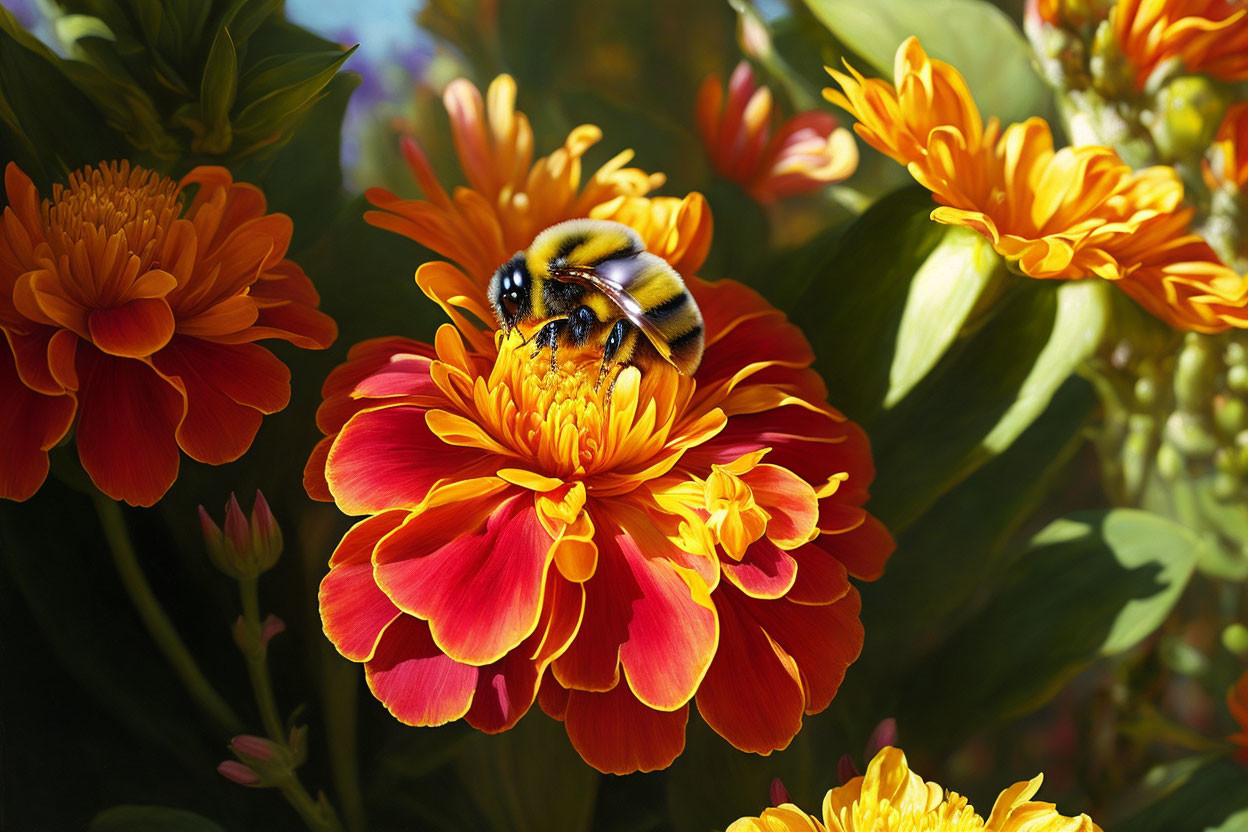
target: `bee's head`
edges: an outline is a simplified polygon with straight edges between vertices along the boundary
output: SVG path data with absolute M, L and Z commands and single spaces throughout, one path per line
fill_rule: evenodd
M 523 252 L 517 254 L 497 270 L 492 279 L 489 288 L 489 297 L 499 321 L 505 332 L 509 333 L 531 310 L 532 279 L 527 267 Z

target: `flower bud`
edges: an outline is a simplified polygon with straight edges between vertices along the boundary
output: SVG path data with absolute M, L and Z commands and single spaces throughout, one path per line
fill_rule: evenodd
M 282 552 L 283 544 L 281 531 L 263 495 L 258 490 L 250 521 L 245 516 L 235 496 L 231 494 L 225 510 L 224 534 L 203 507 L 199 506 L 199 514 L 204 537 L 210 558 L 221 571 L 237 579 L 254 578 L 272 567 Z
M 770 802 L 772 807 L 777 807 L 782 804 L 791 802 L 790 794 L 784 785 L 781 779 L 777 777 L 773 779 L 770 788 Z
M 879 751 L 886 747 L 896 747 L 898 743 L 898 737 L 897 724 L 894 718 L 889 717 L 881 721 L 873 731 L 867 741 L 864 758 L 868 760 L 873 759 Z
M 1228 106 L 1225 90 L 1205 76 L 1182 76 L 1172 80 L 1160 89 L 1155 99 L 1150 130 L 1162 161 L 1194 161 L 1200 159 L 1210 144 Z
M 262 787 L 267 784 L 261 783 L 260 777 L 251 769 L 242 763 L 230 759 L 219 764 L 217 769 L 220 774 L 230 780 L 240 785 L 251 787 Z
M 291 772 L 299 763 L 292 749 L 265 738 L 249 735 L 237 735 L 231 741 L 228 747 L 238 760 L 222 762 L 217 768 L 221 774 L 239 784 L 254 787 L 267 787 L 276 785 L 289 777 Z M 292 731 L 292 740 L 297 736 Z
M 862 776 L 853 760 L 848 754 L 843 754 L 839 760 L 837 766 L 837 774 L 840 785 L 844 785 L 856 777 Z

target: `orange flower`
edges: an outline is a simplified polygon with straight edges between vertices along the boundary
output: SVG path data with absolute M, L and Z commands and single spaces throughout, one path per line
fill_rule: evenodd
M 416 280 L 455 322 L 440 329 L 433 345 L 393 337 L 361 343 L 326 381 L 317 423 L 325 434 L 304 471 L 308 492 L 364 519 L 348 532 L 334 554 L 319 594 L 325 632 L 345 657 L 363 663 L 371 691 L 404 723 L 433 726 L 461 718 L 489 733 L 510 729 L 536 701 L 565 726 L 576 749 L 595 768 L 618 773 L 665 768 L 681 751 L 691 701 L 710 725 L 739 748 L 764 754 L 789 744 L 805 715 L 826 709 L 862 643 L 858 596 L 848 577 L 876 578 L 893 547 L 888 533 L 862 508 L 873 472 L 866 436 L 828 405 L 805 337 L 755 292 L 735 282 L 686 281 L 703 312 L 707 350 L 693 378 L 663 367 L 623 370 L 608 402 L 597 385 L 599 357 L 561 348 L 557 371 L 518 340 L 472 323 L 495 321 L 484 294 L 490 270 L 466 273 L 443 261 L 421 265 Z M 705 254 L 681 246 L 709 239 L 709 216 L 690 226 L 689 199 L 664 203 L 634 194 L 615 213 L 690 268 Z M 462 225 L 445 202 L 413 213 L 439 217 L 438 241 L 471 240 L 477 225 Z M 509 209 L 490 207 L 486 226 L 510 235 L 517 219 Z M 476 191 L 460 191 L 460 204 L 494 205 Z M 576 188 L 574 178 L 554 192 L 560 201 Z M 491 158 L 506 158 L 515 149 L 494 145 Z M 533 201 L 532 212 L 564 219 Z M 473 169 L 469 181 L 485 181 L 485 171 Z
M 858 154 L 856 145 L 849 131 L 839 127 L 831 114 L 816 110 L 800 113 L 782 123 L 773 135 L 772 126 L 776 119 L 770 89 L 756 84 L 750 65 L 743 60 L 732 73 L 726 95 L 719 77 L 708 76 L 700 89 L 696 111 L 699 130 L 716 172 L 743 187 L 755 201 L 766 204 L 785 197 L 814 192 L 829 184 L 846 179 L 857 168 Z
M 1248 765 L 1248 671 L 1245 671 L 1228 693 L 1227 699 L 1229 711 L 1240 727 L 1240 732 L 1230 737 L 1231 741 L 1239 745 L 1238 759 Z
M 1133 66 L 1135 89 L 1141 90 L 1157 67 L 1177 59 L 1188 72 L 1208 75 L 1222 81 L 1233 82 L 1248 79 L 1248 7 L 1235 0 L 1119 0 L 1110 12 L 1110 20 L 1118 47 Z
M 252 342 L 275 337 L 305 348 L 325 348 L 337 334 L 333 321 L 316 310 L 317 294 L 299 267 L 285 258 L 292 225 L 285 215 L 265 213 L 264 194 L 250 185 L 234 183 L 225 168 L 198 167 L 179 183 L 123 162 L 83 169 L 41 203 L 34 184 L 11 162 L 4 173 L 9 205 L 0 224 L 0 324 L 9 345 L 0 373 L 9 437 L 0 470 L 0 496 L 20 500 L 30 497 L 47 477 L 47 452 L 75 425 L 78 456 L 97 487 L 110 496 L 141 506 L 158 501 L 177 478 L 180 448 L 196 460 L 217 465 L 238 458 L 249 448 L 264 414 L 280 411 L 289 399 L 289 370 L 269 352 Z
M 1211 190 L 1224 188 L 1238 194 L 1248 183 L 1248 102 L 1241 102 L 1229 108 L 1210 148 L 1203 165 L 1205 182 Z
M 984 125 L 962 77 L 946 63 L 929 59 L 913 37 L 900 46 L 896 64 L 896 87 L 851 71 L 851 76 L 829 69 L 844 91 L 825 90 L 825 96 L 860 119 L 855 129 L 868 143 L 902 163 L 941 205 L 931 213 L 934 221 L 970 227 L 992 242 L 995 249 L 1025 275 L 1038 278 L 1076 279 L 1094 277 L 1112 280 L 1149 311 L 1175 325 L 1209 332 L 1240 325 L 1248 295 L 1243 282 L 1187 230 L 1192 211 L 1182 205 L 1183 189 L 1176 172 L 1167 166 L 1132 171 L 1111 148 L 1095 146 L 1054 149 L 1051 131 L 1042 119 L 1032 118 L 1001 130 L 994 118 Z
M 575 127 L 561 148 L 532 164 L 533 133 L 526 115 L 515 110 L 516 84 L 510 76 L 501 75 L 490 84 L 485 100 L 470 82 L 460 78 L 447 85 L 444 95 L 458 157 L 470 187 L 456 189 L 452 196 L 442 187 L 416 141 L 404 137 L 402 151 L 427 200 L 403 200 L 383 188 L 370 188 L 365 195 L 378 210 L 365 213 L 368 223 L 406 236 L 458 264 L 483 286 L 495 269 L 544 229 L 566 219 L 586 216 L 630 224 L 641 234 L 649 250 L 667 259 L 677 271 L 692 273 L 701 265 L 709 248 L 711 231 L 710 214 L 704 198 L 695 192 L 684 199 L 646 196 L 665 181 L 665 177 L 625 166 L 634 154 L 623 150 L 602 166 L 582 189 L 582 156 L 601 139 L 601 130 L 592 124 Z

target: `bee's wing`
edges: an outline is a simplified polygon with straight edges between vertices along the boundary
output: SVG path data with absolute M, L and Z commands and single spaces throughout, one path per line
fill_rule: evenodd
M 633 293 L 639 279 L 653 266 L 643 257 L 630 257 L 605 262 L 594 269 L 569 267 L 551 272 L 555 278 L 586 284 L 602 292 L 647 338 L 662 358 L 682 372 L 686 372 L 685 368 L 678 365 L 667 340 Z

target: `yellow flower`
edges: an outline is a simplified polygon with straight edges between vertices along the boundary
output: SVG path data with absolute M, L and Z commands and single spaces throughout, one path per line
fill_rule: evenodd
M 822 821 L 803 812 L 791 803 L 768 809 L 756 818 L 742 818 L 729 826 L 727 832 L 1100 832 L 1100 828 L 1085 815 L 1072 818 L 1059 814 L 1053 804 L 1031 800 L 1041 785 L 1042 776 L 1013 785 L 999 796 L 987 820 L 979 816 L 963 797 L 953 792 L 945 792 L 939 784 L 925 781 L 909 769 L 904 754 L 897 748 L 885 747 L 871 761 L 866 774 L 828 792 L 823 802 Z

